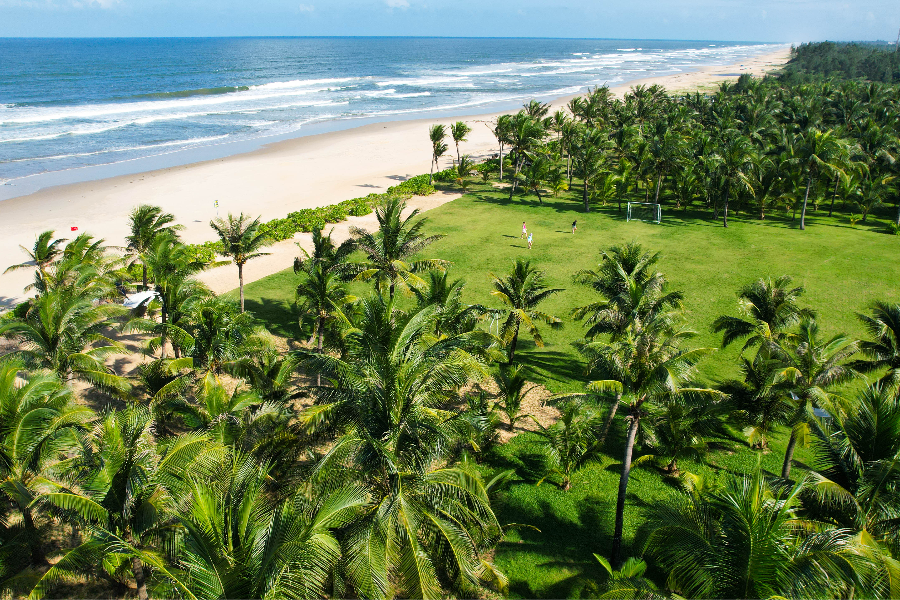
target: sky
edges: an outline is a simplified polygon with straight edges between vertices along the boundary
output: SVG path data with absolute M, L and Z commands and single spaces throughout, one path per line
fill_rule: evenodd
M 895 40 L 900 26 L 900 0 L 444 0 L 0 0 L 0 37 L 193 36 L 300 36 L 323 35 L 362 36 L 368 35 L 510 37 L 561 37 L 796 42 L 823 40 Z

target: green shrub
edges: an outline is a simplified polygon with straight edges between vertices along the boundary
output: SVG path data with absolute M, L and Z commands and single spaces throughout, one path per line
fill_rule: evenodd
M 435 193 L 435 188 L 428 183 L 428 175 L 420 175 L 411 178 L 395 186 L 389 187 L 386 193 L 388 195 L 402 195 L 406 194 L 413 195 L 426 196 Z
M 450 168 L 438 172 L 433 175 L 434 180 L 438 182 L 447 183 L 452 182 L 456 180 L 458 174 L 455 168 Z
M 189 252 L 192 260 L 206 263 L 210 263 L 216 261 L 216 255 L 221 253 L 224 249 L 220 241 L 208 241 L 201 244 L 187 244 L 185 245 Z

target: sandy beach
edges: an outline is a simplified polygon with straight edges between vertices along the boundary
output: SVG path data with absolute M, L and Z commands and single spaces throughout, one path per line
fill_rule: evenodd
M 488 125 L 498 114 L 486 114 L 477 116 L 436 118 L 378 123 L 337 132 L 301 137 L 268 145 L 260 150 L 207 162 L 45 189 L 36 193 L 0 202 L 0 269 L 26 259 L 19 246 L 31 247 L 38 233 L 52 228 L 60 238 L 88 232 L 112 245 L 124 245 L 129 212 L 138 204 L 155 204 L 174 214 L 185 227 L 183 237 L 188 243 L 214 239 L 208 223 L 213 217 L 242 212 L 268 220 L 298 209 L 325 205 L 379 191 L 411 176 L 428 172 L 430 158 L 429 125 L 465 120 L 473 129 L 460 151 L 478 158 L 497 153 L 498 147 Z M 787 61 L 790 49 L 786 48 L 733 65 L 705 67 L 697 71 L 634 81 L 612 89 L 621 97 L 632 85 L 659 83 L 672 93 L 705 88 L 747 72 L 759 76 Z M 245 268 L 245 281 L 252 281 L 291 266 L 298 249 L 293 243 L 309 244 L 309 234 L 298 234 L 293 241 L 288 240 L 271 247 L 272 255 L 249 262 Z M 31 281 L 32 272 L 24 270 L 0 275 L 0 311 L 24 299 L 22 288 Z M 205 273 L 202 279 L 218 294 L 237 286 L 236 268 L 228 265 Z M 427 198 L 412 198 L 409 206 L 426 210 L 455 199 L 459 195 L 439 193 Z M 335 238 L 346 238 L 350 225 L 373 227 L 374 214 L 335 225 Z M 440 168 L 450 167 L 452 159 L 448 152 Z M 554 106 L 564 106 L 568 97 L 555 100 Z

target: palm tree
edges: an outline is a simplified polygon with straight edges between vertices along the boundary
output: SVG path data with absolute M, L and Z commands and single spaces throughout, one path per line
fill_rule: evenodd
M 488 502 L 487 489 L 473 468 L 446 465 L 451 436 L 464 423 L 445 407 L 449 397 L 466 384 L 486 376 L 486 366 L 479 357 L 490 337 L 481 331 L 437 339 L 430 335 L 434 306 L 413 311 L 408 317 L 393 308 L 393 302 L 379 295 L 363 300 L 359 327 L 348 331 L 346 358 L 308 352 L 309 363 L 331 381 L 332 387 L 317 388 L 317 403 L 302 413 L 300 423 L 310 429 L 343 433 L 316 469 L 335 480 L 360 482 L 372 497 L 368 508 L 345 534 L 349 550 L 347 568 L 357 595 L 372 597 L 402 595 L 431 599 L 441 594 L 441 581 L 448 582 L 461 593 L 471 593 L 478 580 L 496 572 L 480 553 L 501 531 Z
M 478 304 L 466 304 L 461 298 L 466 283 L 460 279 L 450 281 L 448 271 L 428 271 L 428 285 L 425 289 L 417 288 L 412 288 L 419 308 L 432 306 L 436 307 L 434 332 L 438 337 L 468 333 L 474 330 L 482 316 L 489 310 Z
M 40 500 L 55 506 L 76 522 L 80 521 L 91 529 L 96 522 L 97 530 L 86 543 L 69 552 L 54 568 L 55 572 L 44 575 L 39 588 L 62 577 L 70 566 L 93 557 L 99 549 L 111 550 L 106 546 L 112 537 L 120 539 L 137 548 L 146 547 L 152 540 L 159 541 L 170 522 L 168 515 L 171 499 L 167 490 L 160 485 L 157 476 L 159 459 L 151 432 L 152 422 L 147 408 L 135 406 L 125 410 L 107 412 L 95 426 L 94 434 L 98 452 L 89 454 L 83 465 L 79 465 L 80 485 L 73 489 L 62 488 L 43 495 Z M 143 562 L 139 555 L 133 555 L 130 562 L 139 600 L 148 600 L 148 594 Z
M 768 354 L 782 340 L 788 335 L 787 330 L 806 318 L 815 318 L 815 312 L 808 308 L 802 308 L 798 303 L 805 289 L 801 286 L 791 288 L 792 279 L 788 276 L 782 276 L 775 279 L 760 279 L 743 287 L 738 293 L 740 317 L 720 316 L 713 323 L 713 332 L 723 334 L 722 346 L 723 348 L 740 339 L 747 338 L 741 353 L 752 347 L 758 346 Z
M 509 275 L 503 278 L 493 275 L 493 285 L 494 289 L 491 293 L 503 303 L 504 308 L 492 311 L 499 318 L 505 317 L 499 335 L 509 347 L 508 365 L 513 363 L 521 326 L 526 326 L 537 347 L 543 347 L 544 343 L 535 321 L 542 321 L 554 328 L 562 327 L 562 319 L 537 309 L 539 303 L 564 290 L 555 288 L 549 288 L 544 285 L 544 272 L 534 268 L 528 260 L 517 259 Z
M 881 385 L 897 387 L 900 382 L 900 304 L 892 304 L 878 300 L 871 307 L 872 315 L 857 314 L 871 339 L 859 342 L 859 349 L 866 359 L 854 361 L 853 367 L 859 371 L 868 372 L 880 370 L 885 374 L 880 378 Z
M 517 187 L 519 173 L 523 165 L 528 152 L 533 150 L 544 139 L 546 132 L 541 121 L 530 116 L 523 110 L 510 118 L 507 133 L 511 151 L 515 156 L 515 168 L 509 198 L 511 199 Z
M 598 129 L 584 129 L 576 136 L 572 149 L 572 155 L 576 166 L 583 180 L 582 198 L 585 212 L 589 212 L 589 186 L 600 171 L 606 159 L 606 150 L 610 143 L 607 137 Z
M 23 381 L 18 378 L 25 365 L 21 362 L 3 359 L 0 363 L 0 495 L 21 513 L 24 537 L 18 539 L 33 565 L 44 565 L 46 561 L 35 516 L 42 505 L 34 503 L 39 495 L 55 485 L 56 475 L 65 472 L 66 455 L 75 451 L 79 444 L 78 434 L 84 432 L 94 415 L 89 408 L 75 402 L 71 390 L 64 386 L 52 372 L 29 373 Z
M 427 219 L 423 218 L 415 220 L 420 210 L 414 210 L 404 219 L 402 214 L 406 207 L 405 201 L 395 197 L 391 197 L 377 207 L 375 212 L 380 228 L 375 234 L 357 227 L 351 227 L 350 232 L 357 249 L 365 253 L 369 262 L 358 266 L 360 271 L 356 278 L 360 280 L 374 279 L 379 288 L 387 287 L 391 299 L 398 285 L 405 289 L 411 287 L 419 287 L 424 283 L 417 273 L 434 269 L 443 270 L 450 266 L 447 261 L 435 259 L 424 259 L 408 261 L 410 257 L 420 252 L 432 243 L 443 238 L 443 235 L 425 236 L 422 232 Z
M 467 135 L 471 132 L 471 128 L 465 123 L 461 121 L 457 121 L 451 126 L 450 131 L 451 135 L 456 147 L 458 162 L 461 162 L 459 146 L 460 142 L 465 142 L 467 139 Z
M 596 437 L 602 420 L 596 412 L 579 402 L 567 402 L 560 408 L 561 415 L 559 420 L 547 427 L 542 426 L 535 432 L 542 438 L 538 442 L 550 461 L 550 472 L 538 482 L 538 486 L 550 475 L 559 475 L 562 480 L 562 491 L 568 491 L 571 487 L 571 479 L 575 472 L 599 457 L 599 451 L 601 444 Z
M 171 235 L 163 234 L 156 237 L 152 246 L 145 254 L 145 259 L 161 309 L 161 323 L 134 321 L 132 327 L 159 332 L 159 338 L 152 343 L 159 348 L 163 359 L 166 354 L 166 342 L 171 333 L 176 336 L 172 340 L 177 353 L 179 340 L 179 336 L 183 331 L 179 326 L 185 313 L 185 307 L 194 299 L 211 294 L 207 288 L 194 278 L 196 274 L 215 264 L 209 264 L 197 259 L 186 246 L 177 242 Z
M 185 353 L 193 358 L 195 369 L 217 374 L 229 369 L 234 362 L 269 349 L 271 341 L 266 338 L 267 333 L 259 327 L 256 321 L 247 313 L 239 312 L 233 302 L 217 296 L 207 296 L 194 299 L 187 308 L 187 313 L 181 328 L 187 334 L 191 344 L 183 346 Z
M 126 237 L 127 249 L 138 257 L 142 265 L 142 280 L 143 290 L 148 288 L 148 270 L 143 255 L 150 250 L 156 237 L 161 234 L 167 234 L 177 238 L 177 232 L 181 230 L 184 226 L 174 224 L 175 218 L 173 214 L 163 212 L 163 209 L 157 206 L 143 204 L 134 208 L 130 214 L 129 221 L 131 234 Z
M 123 314 L 121 307 L 109 304 L 96 304 L 95 287 L 79 288 L 72 286 L 46 291 L 30 301 L 24 314 L 16 314 L 0 323 L 0 336 L 19 340 L 20 347 L 9 354 L 24 360 L 29 367 L 52 370 L 63 382 L 77 377 L 113 394 L 124 394 L 131 387 L 125 379 L 116 375 L 103 361 L 110 355 L 123 352 L 122 346 L 104 334 L 103 330 L 110 326 L 113 318 Z
M 320 265 L 327 271 L 335 271 L 343 275 L 347 274 L 347 259 L 355 250 L 353 239 L 347 239 L 336 247 L 331 236 L 333 231 L 323 236 L 321 227 L 314 226 L 312 231 L 313 253 L 307 252 L 302 246 L 300 249 L 304 256 L 294 258 L 294 272 L 298 274 L 302 272 L 310 265 Z
M 28 255 L 29 261 L 11 266 L 5 269 L 4 273 L 27 268 L 36 267 L 40 276 L 43 276 L 48 266 L 62 254 L 61 244 L 67 241 L 65 238 L 60 238 L 54 239 L 54 231 L 49 230 L 43 232 L 38 236 L 32 249 L 30 250 L 22 246 L 19 247 Z
M 456 166 L 457 175 L 456 180 L 457 183 L 464 192 L 468 190 L 469 183 L 468 178 L 472 173 L 472 172 L 475 167 L 474 163 L 471 161 L 469 155 L 463 155 Z
M 223 247 L 220 253 L 231 258 L 238 268 L 241 312 L 244 312 L 243 266 L 251 259 L 270 254 L 258 251 L 262 248 L 274 243 L 261 228 L 260 218 L 258 217 L 252 221 L 242 213 L 236 218 L 229 213 L 227 221 L 218 218 L 211 221 L 210 225 L 216 232 Z
M 584 319 L 589 327 L 585 336 L 593 340 L 602 334 L 610 334 L 614 340 L 628 330 L 640 326 L 641 322 L 651 320 L 659 313 L 680 307 L 684 295 L 677 291 L 667 291 L 668 282 L 662 273 L 651 270 L 660 257 L 658 253 L 645 252 L 640 244 L 633 242 L 620 246 L 611 246 L 608 251 L 601 251 L 602 260 L 598 270 L 583 270 L 575 274 L 575 281 L 589 285 L 602 296 L 600 300 L 574 309 L 572 314 L 576 320 Z
M 751 170 L 756 160 L 755 150 L 749 139 L 735 132 L 731 132 L 724 139 L 718 153 L 718 159 L 724 192 L 723 213 L 723 226 L 728 227 L 728 206 L 730 193 L 744 191 L 753 192 L 751 176 Z
M 356 297 L 348 294 L 345 287 L 335 272 L 327 269 L 324 265 L 307 262 L 302 270 L 303 280 L 296 287 L 296 297 L 302 319 L 310 316 L 313 320 L 313 329 L 309 344 L 315 343 L 316 350 L 321 353 L 323 349 L 326 325 L 341 314 L 341 309 L 344 305 L 356 301 Z M 317 373 L 316 385 L 321 387 L 321 374 Z
M 758 468 L 754 473 L 740 477 L 730 477 L 721 489 L 703 482 L 673 498 L 669 497 L 651 506 L 647 517 L 645 551 L 668 576 L 668 587 L 683 597 L 750 598 L 793 597 L 839 597 L 879 595 L 875 590 L 855 589 L 871 566 L 860 546 L 847 530 L 823 527 L 802 517 L 800 499 L 805 481 L 781 491 L 769 487 Z
M 800 229 L 805 231 L 805 218 L 810 189 L 813 183 L 823 174 L 830 175 L 839 175 L 843 173 L 841 168 L 846 154 L 844 144 L 830 131 L 823 132 L 812 128 L 796 136 L 794 143 L 796 147 L 793 162 L 806 180 L 806 188 L 801 213 Z
M 429 185 L 433 184 L 433 174 L 440 158 L 445 154 L 448 148 L 444 140 L 446 136 L 446 130 L 444 125 L 439 124 L 431 126 L 429 133 L 430 139 L 432 146 L 432 151 L 431 170 L 429 176 Z
M 805 318 L 800 322 L 797 334 L 779 344 L 777 353 L 783 364 L 776 375 L 776 383 L 784 383 L 793 401 L 794 411 L 791 421 L 792 429 L 785 455 L 781 476 L 785 479 L 789 478 L 794 451 L 797 443 L 807 435 L 808 425 L 814 418 L 813 410 L 817 408 L 837 412 L 836 398 L 832 392 L 834 388 L 859 376 L 857 372 L 844 362 L 857 351 L 857 344 L 841 333 L 825 341 L 819 340 L 819 327 L 815 319 Z
M 824 427 L 814 422 L 815 443 L 813 447 L 815 456 L 815 469 L 809 476 L 809 497 L 805 498 L 805 504 L 817 515 L 839 527 L 870 534 L 878 544 L 884 544 L 894 557 L 900 546 L 900 534 L 896 526 L 896 511 L 900 503 L 900 494 L 895 484 L 900 476 L 900 399 L 894 390 L 875 384 L 858 393 L 854 407 L 846 416 L 835 414 L 823 421 Z
M 497 120 L 492 130 L 492 132 L 497 140 L 499 147 L 499 179 L 502 183 L 503 177 L 503 149 L 504 145 L 509 144 L 511 140 L 512 117 L 509 115 L 501 115 Z
M 502 365 L 493 376 L 494 381 L 499 389 L 498 401 L 494 404 L 494 409 L 499 408 L 502 413 L 506 415 L 508 421 L 507 426 L 509 431 L 514 431 L 516 422 L 529 417 L 529 415 L 521 414 L 522 403 L 526 395 L 538 387 L 534 385 L 527 389 L 527 371 L 523 365 Z
M 726 395 L 728 408 L 735 423 L 744 427 L 743 431 L 753 450 L 766 450 L 773 431 L 779 426 L 790 424 L 794 413 L 794 406 L 784 383 L 776 383 L 777 374 L 781 365 L 779 360 L 757 356 L 752 361 L 741 355 L 740 360 L 741 379 L 727 379 L 717 386 L 720 392 Z
M 627 406 L 628 427 L 618 492 L 614 534 L 611 553 L 613 565 L 621 565 L 622 538 L 627 487 L 632 466 L 632 456 L 636 435 L 647 410 L 644 405 L 666 405 L 688 392 L 699 395 L 716 395 L 712 390 L 684 388 L 684 384 L 693 376 L 696 364 L 713 350 L 705 349 L 685 350 L 681 348 L 682 341 L 692 336 L 693 332 L 673 328 L 675 315 L 670 312 L 660 312 L 636 328 L 627 330 L 625 334 L 611 342 L 593 342 L 582 345 L 581 350 L 588 358 L 590 371 L 603 378 L 589 384 L 589 390 L 598 393 L 612 392 L 617 394 Z

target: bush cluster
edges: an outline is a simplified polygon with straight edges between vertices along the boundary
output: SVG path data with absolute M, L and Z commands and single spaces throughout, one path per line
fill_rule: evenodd
M 458 174 L 456 168 L 449 168 L 435 173 L 434 173 L 433 177 L 434 181 L 445 183 L 452 182 L 456 180 Z

